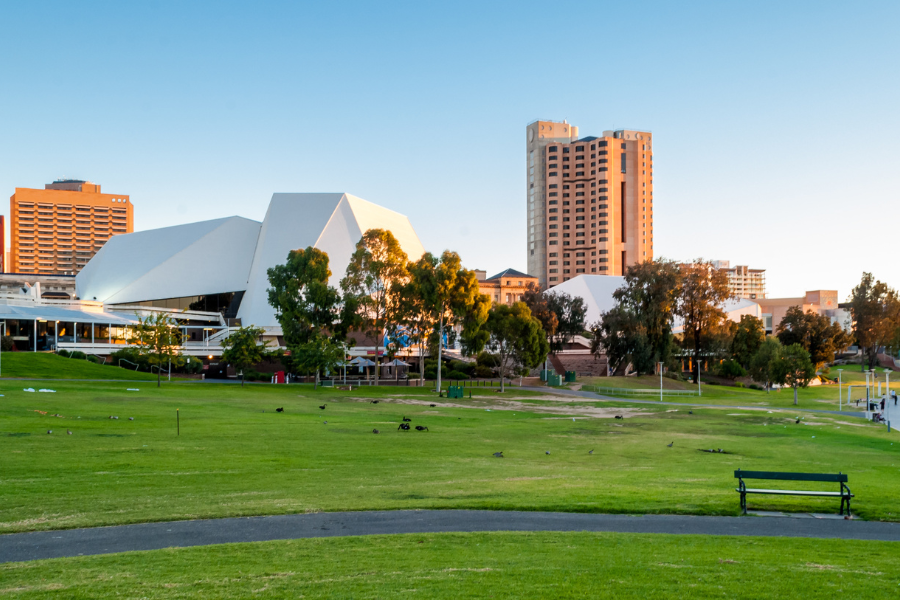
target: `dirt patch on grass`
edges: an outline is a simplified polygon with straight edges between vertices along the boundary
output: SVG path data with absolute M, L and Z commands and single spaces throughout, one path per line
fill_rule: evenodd
M 618 415 L 625 417 L 646 416 L 653 416 L 654 412 L 643 412 L 638 409 L 630 408 L 611 408 L 592 406 L 552 406 L 530 405 L 515 400 L 534 400 L 543 398 L 520 398 L 472 399 L 473 404 L 467 404 L 440 402 L 403 397 L 387 397 L 380 399 L 380 402 L 393 404 L 427 406 L 435 404 L 440 408 L 461 408 L 483 410 L 487 407 L 491 410 L 513 411 L 574 416 L 597 418 L 613 418 Z M 349 399 L 361 402 L 370 402 L 369 398 L 354 397 Z

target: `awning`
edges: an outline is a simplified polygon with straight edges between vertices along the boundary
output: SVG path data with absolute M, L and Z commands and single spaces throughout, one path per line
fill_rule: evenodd
M 21 320 L 35 320 L 53 322 L 53 321 L 87 323 L 108 324 L 122 326 L 136 324 L 136 319 L 131 319 L 101 311 L 93 312 L 65 308 L 49 305 L 23 306 L 0 304 L 0 320 L 12 319 Z
M 395 359 L 386 364 L 388 365 L 397 366 L 410 366 L 410 364 L 403 361 L 399 359 Z
M 363 367 L 375 366 L 376 363 L 372 361 L 362 357 L 357 357 L 347 363 L 348 364 Z

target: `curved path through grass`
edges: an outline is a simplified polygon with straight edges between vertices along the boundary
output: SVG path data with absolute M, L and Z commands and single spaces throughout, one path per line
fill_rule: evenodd
M 653 533 L 846 539 L 876 541 L 900 541 L 900 523 L 883 523 L 825 518 L 731 517 L 668 515 L 629 515 L 473 510 L 413 511 L 390 511 L 319 513 L 240 518 L 149 523 L 120 526 L 0 535 L 0 562 L 9 562 L 220 544 L 310 538 L 419 533 L 457 533 L 519 531 Z

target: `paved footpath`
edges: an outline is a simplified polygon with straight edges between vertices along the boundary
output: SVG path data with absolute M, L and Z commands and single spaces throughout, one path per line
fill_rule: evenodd
M 681 516 L 677 515 L 620 515 L 568 513 L 464 510 L 402 510 L 398 511 L 342 512 L 152 523 L 96 528 L 0 535 L 0 563 L 6 562 L 229 543 L 293 539 L 384 534 L 511 531 L 572 531 L 828 538 L 861 540 L 900 541 L 900 523 L 872 522 L 826 518 Z

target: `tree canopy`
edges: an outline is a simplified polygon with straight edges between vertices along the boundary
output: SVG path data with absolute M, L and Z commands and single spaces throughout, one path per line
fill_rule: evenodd
M 774 362 L 772 366 L 773 382 L 792 387 L 794 391 L 794 405 L 798 405 L 798 396 L 797 391 L 799 387 L 807 387 L 816 373 L 816 369 L 810 358 L 809 354 L 800 344 L 796 343 L 782 348 L 781 354 Z
M 878 347 L 900 339 L 900 298 L 897 291 L 880 281 L 874 279 L 872 273 L 863 273 L 860 284 L 853 289 L 849 301 L 853 324 L 854 335 L 861 348 L 865 350 L 869 369 L 874 368 L 877 364 Z
M 160 386 L 161 377 L 160 373 L 162 365 L 177 366 L 183 365 L 185 360 L 180 351 L 182 340 L 181 332 L 176 321 L 165 313 L 157 312 L 143 318 L 137 315 L 138 324 L 131 327 L 129 342 L 136 346 L 140 355 L 146 357 L 149 364 L 157 366 L 158 386 Z
M 752 359 L 766 339 L 764 325 L 761 319 L 751 315 L 742 315 L 739 323 L 738 323 L 733 336 L 731 350 L 733 358 L 745 369 L 749 369 Z
M 244 370 L 263 361 L 269 354 L 267 350 L 268 342 L 258 340 L 266 330 L 249 325 L 234 331 L 220 343 L 224 349 L 221 359 L 225 362 L 233 365 L 241 370 L 241 385 L 244 386 Z
M 387 328 L 395 328 L 402 320 L 402 297 L 400 293 L 408 280 L 407 262 L 408 258 L 393 234 L 389 230 L 371 229 L 365 232 L 357 244 L 340 285 L 346 301 L 356 308 L 357 320 L 354 327 L 374 339 L 377 353 L 383 346 L 382 341 Z M 375 384 L 378 384 L 379 366 L 375 367 Z M 376 362 L 381 363 L 376 352 Z
M 683 319 L 685 344 L 693 349 L 694 382 L 699 381 L 699 374 L 701 355 L 705 349 L 704 335 L 722 324 L 726 317 L 723 307 L 725 301 L 732 297 L 728 284 L 726 271 L 714 268 L 711 263 L 698 259 L 692 263 L 681 265 L 681 284 L 679 288 L 676 314 Z
M 408 266 L 409 282 L 402 290 L 403 303 L 408 303 L 408 309 L 402 313 L 409 320 L 410 326 L 423 329 L 419 334 L 422 344 L 433 334 L 437 334 L 437 385 L 441 386 L 441 358 L 444 332 L 458 325 L 462 330 L 461 336 L 464 353 L 474 355 L 481 351 L 487 339 L 487 333 L 481 329 L 488 317 L 490 299 L 479 291 L 478 281 L 475 273 L 463 268 L 458 253 L 445 250 L 439 258 L 428 252 Z
M 357 322 L 357 314 L 352 297 L 349 302 L 344 302 L 336 289 L 327 284 L 331 276 L 328 254 L 311 246 L 304 249 L 290 251 L 285 264 L 268 269 L 267 274 L 271 287 L 268 291 L 269 302 L 275 310 L 277 319 L 282 328 L 286 346 L 291 351 L 291 361 L 298 369 L 315 374 L 317 384 L 319 372 L 335 368 L 344 361 L 347 330 Z
M 539 321 L 533 317 L 527 306 L 522 302 L 517 302 L 511 305 L 501 304 L 494 305 L 490 310 L 484 328 L 490 335 L 489 347 L 498 356 L 501 379 L 501 393 L 504 389 L 504 375 L 513 374 L 516 369 L 530 369 L 539 366 L 547 356 L 549 348 L 545 333 Z
M 801 306 L 793 306 L 788 308 L 783 318 L 776 329 L 776 334 L 782 345 L 786 347 L 797 344 L 803 347 L 809 354 L 813 363 L 818 367 L 827 362 L 832 362 L 836 352 L 850 345 L 852 337 L 844 331 L 839 323 L 831 323 L 829 317 L 810 311 L 804 311 Z

